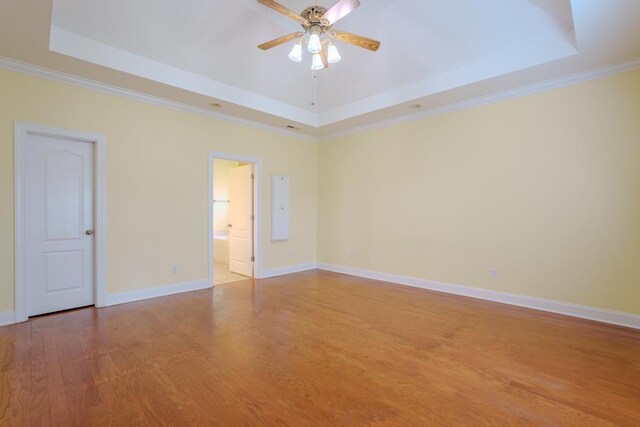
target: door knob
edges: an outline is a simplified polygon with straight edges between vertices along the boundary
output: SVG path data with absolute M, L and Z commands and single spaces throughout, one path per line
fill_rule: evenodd
M 87 235 L 92 235 L 94 231 L 92 230 L 86 230 L 85 233 Z

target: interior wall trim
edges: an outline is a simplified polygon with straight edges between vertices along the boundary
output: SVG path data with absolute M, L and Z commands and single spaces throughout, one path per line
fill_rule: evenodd
M 16 323 L 15 318 L 15 312 L 11 311 L 7 311 L 5 312 L 0 312 L 0 326 L 8 325 L 11 324 Z
M 640 67 L 640 57 L 624 62 L 600 67 L 578 73 L 479 97 L 393 118 L 372 123 L 323 136 L 317 137 L 284 129 L 263 123 L 186 104 L 114 86 L 29 64 L 5 57 L 0 57 L 0 67 L 22 73 L 55 81 L 74 85 L 104 93 L 128 98 L 148 104 L 160 106 L 184 112 L 191 113 L 253 128 L 289 136 L 311 142 L 323 142 L 417 120 L 472 108 L 564 87 L 633 70 Z
M 523 86 L 466 100 L 416 112 L 390 119 L 364 125 L 317 138 L 320 143 L 374 130 L 393 126 L 422 119 L 486 105 L 552 90 L 618 74 L 640 68 L 640 57 L 629 61 L 605 66 L 541 82 Z
M 159 297 L 172 295 L 180 293 L 212 288 L 211 282 L 207 279 L 171 284 L 157 287 L 110 294 L 108 294 L 106 298 L 106 306 L 109 306 L 138 301 Z
M 350 267 L 323 263 L 318 263 L 318 269 L 355 276 L 397 284 L 463 296 L 538 310 L 632 328 L 640 330 L 640 315 L 609 310 L 539 298 L 484 289 L 440 282 Z
M 313 262 L 314 263 L 308 263 L 289 266 L 277 268 L 266 269 L 261 271 L 261 274 L 257 277 L 260 279 L 264 279 L 289 274 L 311 270 L 317 269 L 317 263 Z
M 103 307 L 116 305 L 133 302 L 160 297 L 173 295 L 181 293 L 213 288 L 212 282 L 207 279 L 190 281 L 131 291 L 109 294 L 106 295 Z M 262 270 L 258 278 L 263 279 L 289 274 L 316 269 L 317 263 L 308 263 L 276 268 Z M 0 312 L 0 326 L 8 325 L 16 323 L 15 314 L 13 311 L 7 312 Z
M 350 267 L 323 263 L 309 263 L 263 270 L 260 279 L 264 279 L 293 273 L 318 269 L 397 284 L 485 300 L 580 318 L 637 329 L 640 329 L 640 316 L 633 314 L 531 297 L 459 285 L 450 284 Z M 109 306 L 204 289 L 213 288 L 207 279 L 174 284 L 151 288 L 107 295 L 105 306 Z M 14 312 L 0 312 L 0 326 L 9 325 L 15 322 Z
M 318 138 L 311 136 L 255 121 L 194 106 L 150 95 L 79 77 L 42 67 L 29 64 L 5 57 L 0 57 L 0 67 L 29 75 L 72 85 L 104 93 L 123 97 L 144 103 L 172 109 L 183 112 L 191 113 L 252 128 L 276 133 L 312 142 L 318 142 Z
M 180 293 L 213 288 L 212 282 L 207 279 L 172 284 L 150 288 L 111 294 L 106 296 L 106 306 L 109 306 L 138 301 L 159 297 L 172 295 Z M 317 263 L 307 263 L 278 268 L 275 268 L 256 271 L 259 279 L 263 279 L 310 270 L 317 269 Z

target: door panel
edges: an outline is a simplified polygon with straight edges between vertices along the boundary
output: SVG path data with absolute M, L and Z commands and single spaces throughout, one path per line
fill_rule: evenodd
M 44 154 L 45 178 L 45 195 L 46 199 L 45 210 L 47 240 L 68 239 L 77 239 L 81 237 L 83 222 L 82 195 L 83 179 L 83 158 L 70 151 L 57 150 L 52 152 Z
M 229 190 L 230 198 L 229 215 L 231 226 L 229 233 L 229 271 L 251 277 L 253 277 L 253 264 L 252 260 L 253 238 L 253 224 L 252 220 L 253 200 L 253 182 L 252 178 L 253 170 L 253 164 L 230 169 L 230 185 Z
M 83 271 L 83 251 L 79 250 L 71 250 L 73 251 L 55 252 L 44 253 L 44 273 L 45 293 L 47 294 L 58 291 L 82 288 L 84 286 Z
M 93 255 L 93 235 L 84 234 L 86 230 L 93 230 L 93 143 L 29 134 L 26 150 L 26 255 L 27 310 L 29 316 L 94 304 Z

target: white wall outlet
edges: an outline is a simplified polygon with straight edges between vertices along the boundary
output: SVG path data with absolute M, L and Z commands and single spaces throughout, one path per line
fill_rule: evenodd
M 356 252 L 352 251 L 350 253 L 350 259 L 355 259 L 356 257 L 355 253 Z
M 498 277 L 498 273 L 496 268 L 492 268 L 490 274 L 492 279 L 496 279 Z
M 172 265 L 171 268 L 171 273 L 173 274 L 177 273 L 177 265 Z
M 368 263 L 371 263 L 372 261 L 372 256 L 370 255 L 368 255 L 367 258 Z

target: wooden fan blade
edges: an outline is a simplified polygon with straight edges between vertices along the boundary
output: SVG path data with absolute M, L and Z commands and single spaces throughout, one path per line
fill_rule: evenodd
M 334 36 L 336 39 L 359 47 L 373 51 L 377 51 L 380 46 L 380 42 L 364 37 L 343 31 L 339 30 L 333 30 Z
M 264 43 L 257 47 L 263 50 L 267 50 L 289 41 L 303 36 L 305 32 L 295 32 L 297 33 L 292 33 L 275 39 Z
M 323 46 L 323 48 L 320 53 L 323 63 L 324 67 L 327 68 L 329 67 L 329 63 L 327 57 L 327 53 L 326 46 Z
M 272 0 L 256 0 L 261 4 L 276 11 L 277 12 L 299 23 L 306 23 L 306 20 L 298 14 L 294 12 L 282 5 Z
M 325 19 L 328 25 L 332 25 L 358 7 L 360 4 L 359 0 L 340 0 L 332 6 L 321 18 L 325 23 Z

